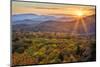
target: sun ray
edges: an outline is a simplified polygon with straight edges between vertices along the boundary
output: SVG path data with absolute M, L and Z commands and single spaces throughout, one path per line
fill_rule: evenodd
M 72 35 L 75 35 L 76 34 L 78 30 L 77 29 L 79 26 L 80 24 L 82 28 L 83 27 L 84 32 L 87 34 L 88 34 L 88 31 L 87 26 L 83 18 L 85 16 L 84 12 L 80 10 L 81 11 L 75 11 L 75 17 L 76 21 L 72 32 Z
M 86 24 L 83 19 L 84 18 L 81 18 L 81 22 L 84 29 L 85 33 L 88 33 L 88 30 Z
M 79 19 L 76 19 L 76 23 L 75 24 L 73 32 L 72 30 L 72 35 L 74 35 L 75 34 L 78 27 L 79 21 Z

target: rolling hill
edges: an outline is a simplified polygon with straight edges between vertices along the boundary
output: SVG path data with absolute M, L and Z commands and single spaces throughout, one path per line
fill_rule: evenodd
M 71 33 L 73 30 L 76 23 L 76 19 L 68 17 L 69 16 L 56 16 L 58 15 L 54 16 L 44 15 L 28 14 L 19 14 L 17 15 L 13 15 L 12 18 L 12 30 L 15 31 L 27 31 L 36 32 L 40 31 L 41 32 L 60 32 Z M 84 18 L 84 23 L 85 23 L 88 30 L 89 35 L 91 32 L 91 34 L 95 34 L 95 15 L 91 15 L 91 16 L 84 17 L 83 20 Z M 85 34 L 84 29 L 82 26 L 81 22 L 78 26 L 77 31 L 76 29 L 77 34 Z

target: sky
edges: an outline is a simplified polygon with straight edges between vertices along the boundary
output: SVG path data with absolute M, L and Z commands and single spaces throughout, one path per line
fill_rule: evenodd
M 80 12 L 84 14 L 85 15 L 90 15 L 95 14 L 95 7 L 93 6 L 88 6 L 76 5 L 62 4 L 52 4 L 48 3 L 50 4 L 46 3 L 41 3 L 37 2 L 39 3 L 33 2 L 21 2 L 13 1 L 12 4 L 12 13 L 13 15 L 18 14 L 25 14 L 29 13 L 30 15 L 30 13 L 34 14 L 45 15 L 77 15 L 77 13 L 81 13 Z

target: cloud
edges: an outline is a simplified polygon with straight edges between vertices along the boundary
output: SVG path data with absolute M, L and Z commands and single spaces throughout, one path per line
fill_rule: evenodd
M 91 13 L 89 14 L 95 13 L 95 8 L 91 6 L 87 6 L 73 5 L 69 5 L 65 4 L 67 5 L 59 4 L 53 4 L 43 3 L 37 2 L 39 3 L 32 1 L 34 2 L 21 2 L 23 1 L 19 2 L 16 1 L 12 2 L 12 12 L 13 14 L 22 13 L 31 13 L 42 14 L 46 14 L 46 15 L 50 14 L 48 15 L 53 14 L 63 14 L 61 15 L 66 14 L 72 14 L 76 11 L 78 10 L 85 11 L 86 11 L 86 15 L 87 14 Z

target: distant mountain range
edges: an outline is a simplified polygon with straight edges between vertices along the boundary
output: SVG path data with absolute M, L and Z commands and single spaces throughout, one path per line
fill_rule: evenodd
M 61 32 L 70 33 L 72 32 L 76 22 L 76 19 L 72 17 L 68 16 L 64 16 L 56 15 L 52 16 L 54 15 L 50 16 L 52 15 L 43 15 L 29 14 L 18 14 L 16 15 L 12 15 L 12 30 L 15 31 L 27 31 L 38 32 L 36 31 L 45 32 Z M 89 35 L 90 33 L 95 34 L 95 15 L 90 15 L 92 16 L 88 16 L 83 18 L 84 22 L 85 23 L 88 30 Z M 84 30 L 81 24 L 81 22 L 78 26 L 77 30 L 75 31 L 79 34 L 85 34 Z
M 53 16 L 46 16 L 42 15 L 30 14 L 16 14 L 18 15 L 13 15 L 12 17 L 12 21 L 13 23 L 11 24 L 26 24 L 39 23 L 49 20 L 54 20 L 56 18 Z

